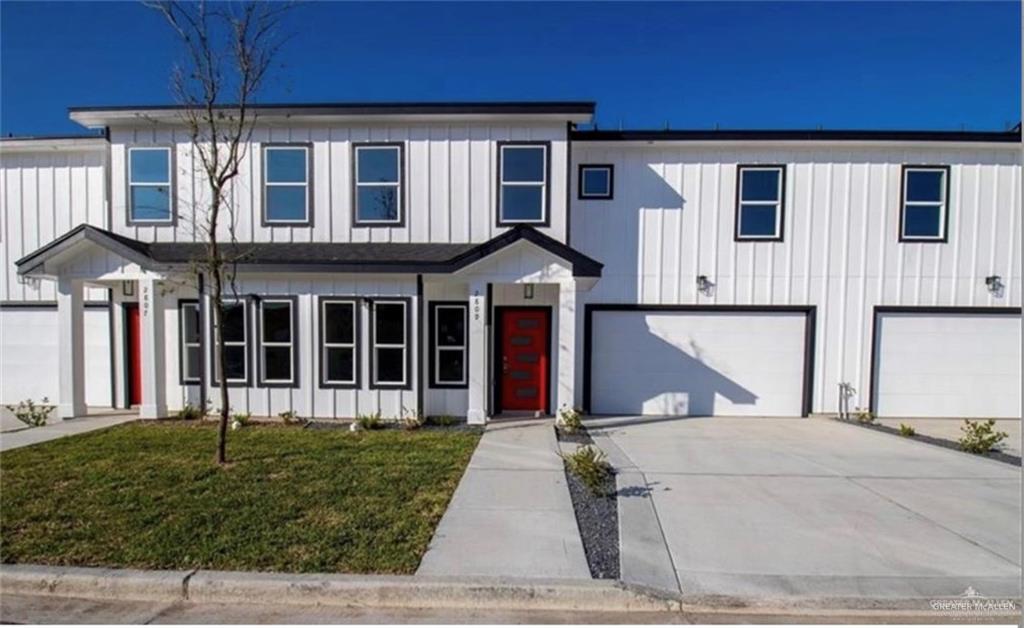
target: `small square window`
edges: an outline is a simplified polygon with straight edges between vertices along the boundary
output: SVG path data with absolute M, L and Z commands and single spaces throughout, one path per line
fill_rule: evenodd
M 367 226 L 377 225 L 386 226 L 400 226 L 403 221 L 403 144 L 361 144 L 354 147 L 354 192 L 353 196 L 355 224 Z
M 172 186 L 171 149 L 166 147 L 148 148 L 133 147 L 128 149 L 128 211 L 129 221 L 133 223 L 146 223 L 169 224 L 173 223 L 172 203 Z
M 269 145 L 264 147 L 264 222 L 268 225 L 280 224 L 285 225 L 305 225 L 309 223 L 310 209 L 310 187 L 309 166 L 310 150 L 309 146 L 283 145 Z
M 946 242 L 946 228 L 948 216 L 948 166 L 903 166 L 903 188 L 901 192 L 901 225 L 900 240 L 914 242 Z
M 591 199 L 610 200 L 613 196 L 613 165 L 581 165 L 579 170 L 578 187 L 578 199 Z
M 499 225 L 510 224 L 542 224 L 547 221 L 548 175 L 548 143 L 499 143 L 498 152 L 498 221 Z
M 740 165 L 737 170 L 737 186 L 735 240 L 740 241 L 781 241 L 783 237 L 785 167 L 774 165 Z

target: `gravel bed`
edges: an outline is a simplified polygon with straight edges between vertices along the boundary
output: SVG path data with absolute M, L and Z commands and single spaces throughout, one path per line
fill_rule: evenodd
M 566 478 L 591 576 L 598 579 L 618 579 L 620 575 L 620 563 L 619 536 L 616 481 L 614 475 L 608 476 L 602 488 L 602 496 L 595 495 L 574 475 L 565 469 Z M 576 445 L 592 444 L 591 438 L 583 431 L 569 435 L 557 430 L 559 441 Z
M 943 439 L 917 433 L 913 436 L 903 436 L 896 427 L 873 423 L 862 423 L 858 421 L 835 418 L 833 420 L 901 437 L 926 443 L 928 444 L 963 452 L 958 442 L 947 439 Z M 994 450 L 984 454 L 973 454 L 1008 464 L 1018 466 L 1023 466 L 1021 457 L 999 451 Z

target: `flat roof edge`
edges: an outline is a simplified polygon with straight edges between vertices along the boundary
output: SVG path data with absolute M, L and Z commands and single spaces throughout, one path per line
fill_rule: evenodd
M 615 131 L 593 130 L 575 130 L 569 136 L 574 141 L 790 141 L 943 142 L 1021 143 L 1021 134 L 1020 130 L 1006 131 L 931 131 L 909 130 L 627 130 Z

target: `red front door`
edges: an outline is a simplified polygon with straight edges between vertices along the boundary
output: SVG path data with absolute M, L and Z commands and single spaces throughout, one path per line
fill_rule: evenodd
M 127 372 L 127 384 L 129 405 L 138 405 L 142 404 L 141 393 L 142 384 L 141 379 L 140 324 L 138 304 L 125 304 L 125 323 L 126 327 L 125 344 L 125 349 Z
M 500 401 L 502 410 L 547 411 L 548 383 L 550 310 L 538 308 L 501 308 L 501 390 Z

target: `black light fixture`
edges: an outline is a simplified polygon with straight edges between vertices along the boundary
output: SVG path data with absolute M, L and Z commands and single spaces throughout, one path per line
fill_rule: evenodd
M 124 296 L 133 296 L 135 293 L 135 282 L 131 280 L 123 280 L 122 283 L 122 292 Z
M 992 275 L 985 278 L 985 283 L 990 293 L 997 294 L 997 295 L 1001 293 L 1004 287 L 1001 276 L 997 275 Z
M 697 278 L 697 288 L 700 293 L 711 296 L 710 295 L 712 292 L 714 287 L 714 283 L 710 281 L 707 275 L 699 275 Z
M 534 288 L 533 284 L 527 283 L 523 285 L 523 298 L 526 300 L 532 300 L 534 297 Z

